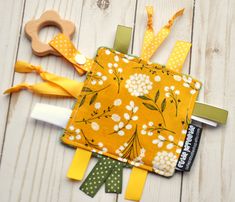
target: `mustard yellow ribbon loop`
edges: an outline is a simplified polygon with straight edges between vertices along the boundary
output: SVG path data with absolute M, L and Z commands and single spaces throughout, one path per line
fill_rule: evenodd
M 93 63 L 93 60 L 85 57 L 75 48 L 73 44 L 68 37 L 63 34 L 59 34 L 48 44 L 53 48 L 60 54 L 69 62 L 70 62 L 79 74 L 82 75 L 86 73 L 88 71 L 90 71 Z M 80 59 L 80 60 L 76 58 L 78 55 Z
M 153 7 L 151 6 L 147 6 L 146 8 L 148 17 L 147 26 L 147 28 L 145 32 L 144 37 L 142 51 L 142 52 L 141 56 L 145 61 L 147 57 L 148 59 L 147 49 L 149 45 L 152 41 L 154 37 L 153 21 L 152 17 L 153 19 Z
M 151 6 L 146 6 L 146 9 L 148 17 L 147 25 L 147 29 L 153 29 L 153 7 Z
M 184 11 L 184 9 L 182 9 L 180 10 L 174 14 L 170 20 L 169 20 L 167 25 L 165 27 L 170 29 L 177 17 L 179 17 L 183 15 Z
M 39 73 L 43 71 L 40 66 L 35 66 L 31 64 L 24 61 L 17 61 L 15 65 L 15 71 L 19 73 L 29 73 L 35 71 Z
M 25 83 L 17 85 L 11 88 L 4 92 L 5 93 L 11 93 L 16 92 L 22 89 L 27 89 L 31 91 L 39 94 L 50 95 L 54 95 L 70 97 L 78 98 L 79 95 L 83 87 L 83 82 L 79 82 L 63 77 L 58 76 L 54 74 L 45 71 L 39 66 L 35 66 L 23 61 L 18 61 L 15 66 L 15 68 L 16 72 L 23 73 L 32 72 L 34 71 L 39 74 L 42 79 L 47 82 L 30 85 Z
M 51 83 L 47 82 L 42 82 L 37 84 L 31 85 L 26 83 L 22 83 L 8 89 L 4 92 L 4 94 L 8 94 L 17 92 L 23 90 L 28 90 L 34 93 L 42 95 L 50 95 L 66 97 L 72 97 L 70 94 L 57 86 Z
M 170 29 L 174 22 L 176 18 L 182 15 L 184 11 L 184 9 L 182 9 L 173 15 L 171 19 L 167 22 L 169 23 L 163 27 L 157 34 L 158 35 L 154 35 L 154 31 L 152 19 L 153 17 L 153 7 L 151 6 L 147 6 L 146 9 L 148 17 L 147 28 L 144 37 L 142 50 L 141 54 L 141 58 L 144 60 L 149 61 L 149 60 L 160 46 L 163 42 L 168 36 L 170 32 Z

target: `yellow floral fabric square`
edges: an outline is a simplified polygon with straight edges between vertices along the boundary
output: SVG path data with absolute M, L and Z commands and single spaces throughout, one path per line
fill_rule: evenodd
M 173 175 L 175 168 L 178 159 L 185 139 L 188 126 L 201 83 L 187 75 L 184 75 L 167 69 L 163 66 L 156 64 L 152 64 L 139 58 L 123 54 L 111 49 L 102 47 L 98 51 L 91 71 L 87 73 L 87 77 L 82 91 L 75 105 L 66 129 L 61 139 L 64 143 L 74 147 L 78 147 L 116 159 L 161 175 L 168 176 Z

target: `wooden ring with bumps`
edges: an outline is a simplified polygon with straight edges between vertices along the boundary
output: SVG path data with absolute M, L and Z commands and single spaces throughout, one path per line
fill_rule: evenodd
M 38 56 L 45 56 L 51 54 L 58 56 L 60 55 L 49 45 L 50 44 L 44 43 L 39 39 L 39 33 L 41 29 L 47 26 L 54 26 L 60 29 L 60 31 L 71 39 L 71 38 L 75 31 L 75 25 L 70 21 L 62 19 L 61 18 L 57 12 L 52 10 L 49 10 L 42 14 L 40 18 L 38 19 L 29 21 L 25 26 L 25 31 L 26 35 L 31 41 L 31 45 L 33 53 Z

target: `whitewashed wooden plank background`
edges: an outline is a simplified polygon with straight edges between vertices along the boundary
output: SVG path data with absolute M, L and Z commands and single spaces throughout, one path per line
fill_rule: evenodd
M 82 80 L 64 60 L 53 56 L 38 58 L 32 54 L 29 42 L 24 35 L 23 29 L 26 22 L 33 18 L 38 18 L 45 10 L 52 9 L 57 10 L 62 17 L 72 20 L 75 24 L 77 29 L 73 41 L 85 55 L 93 57 L 97 48 L 102 45 L 112 47 L 117 24 L 121 24 L 134 27 L 132 45 L 129 52 L 139 55 L 146 22 L 145 5 L 153 4 L 155 10 L 154 25 L 157 31 L 166 23 L 170 16 L 178 9 L 184 7 L 186 12 L 176 23 L 169 38 L 154 56 L 152 60 L 164 64 L 176 39 L 193 41 L 193 48 L 184 68 L 184 72 L 190 73 L 204 83 L 204 88 L 200 95 L 200 100 L 229 109 L 230 113 L 227 125 L 216 129 L 205 127 L 198 154 L 191 172 L 186 174 L 176 173 L 174 177 L 168 179 L 151 174 L 148 177 L 141 202 L 150 202 L 162 201 L 166 202 L 191 201 L 235 201 L 235 160 L 234 156 L 235 150 L 234 122 L 235 104 L 235 68 L 235 22 L 235 0 L 210 0 L 206 1 L 198 0 L 157 0 L 111 0 L 108 8 L 103 10 L 98 7 L 96 0 L 10 0 L 6 1 L 0 0 L 0 23 L 1 27 L 0 36 L 0 92 L 12 85 L 25 81 L 31 83 L 40 81 L 39 77 L 33 74 L 29 75 L 14 73 L 13 66 L 17 59 L 29 61 L 34 64 L 40 64 L 46 69 L 57 74 L 77 79 Z M 103 187 L 93 199 L 89 198 L 79 190 L 80 183 L 68 180 L 65 176 L 73 155 L 74 150 L 62 145 L 59 140 L 62 131 L 50 125 L 34 121 L 28 117 L 34 104 L 38 102 L 54 104 L 60 106 L 71 107 L 73 100 L 42 97 L 25 92 L 8 96 L 0 95 L 0 202 L 55 201 L 125 201 L 124 195 L 130 171 L 125 168 L 123 187 L 123 194 L 105 194 Z M 44 41 L 49 41 L 58 30 L 50 28 L 40 31 L 40 38 Z M 92 159 L 87 173 L 91 170 L 97 160 Z

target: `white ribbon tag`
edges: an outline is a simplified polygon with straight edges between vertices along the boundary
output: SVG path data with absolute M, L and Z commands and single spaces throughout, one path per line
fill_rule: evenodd
M 66 126 L 71 115 L 72 111 L 71 109 L 61 107 L 45 104 L 37 103 L 34 108 L 31 114 L 31 117 L 35 119 L 49 123 L 57 126 L 62 128 L 66 128 Z

